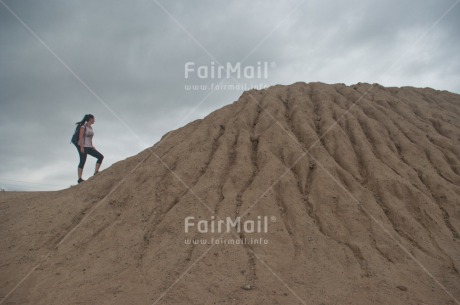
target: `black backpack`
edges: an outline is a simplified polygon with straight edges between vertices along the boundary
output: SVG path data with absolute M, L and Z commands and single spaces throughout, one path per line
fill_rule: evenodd
M 86 132 L 86 127 L 85 125 L 81 125 L 79 124 L 76 128 L 73 135 L 71 139 L 71 142 L 69 143 L 76 145 L 74 146 L 78 146 L 79 134 L 79 133 L 81 126 L 84 126 L 85 128 L 85 134 Z

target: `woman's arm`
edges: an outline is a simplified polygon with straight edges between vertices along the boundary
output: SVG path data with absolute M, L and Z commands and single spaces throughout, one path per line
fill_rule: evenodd
M 80 147 L 83 148 L 84 146 L 84 137 L 85 127 L 83 126 L 81 126 L 79 134 L 79 139 Z

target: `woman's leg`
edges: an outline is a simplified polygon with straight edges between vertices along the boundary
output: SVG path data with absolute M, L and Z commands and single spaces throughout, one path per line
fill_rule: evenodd
M 78 178 L 81 179 L 83 171 L 84 166 L 86 161 L 87 156 L 86 153 L 81 153 L 80 149 L 77 145 L 76 147 L 79 154 L 80 161 L 78 167 Z
M 102 154 L 95 149 L 94 148 L 90 148 L 86 149 L 85 147 L 85 151 L 90 155 L 96 158 L 97 158 L 96 166 L 95 171 L 96 174 L 98 172 L 104 157 Z
M 80 161 L 78 167 L 78 183 L 79 183 L 85 180 L 82 179 L 83 168 L 86 161 L 86 159 L 87 155 L 85 153 L 81 153 L 80 148 L 79 149 L 78 145 L 75 145 L 77 150 L 79 154 Z

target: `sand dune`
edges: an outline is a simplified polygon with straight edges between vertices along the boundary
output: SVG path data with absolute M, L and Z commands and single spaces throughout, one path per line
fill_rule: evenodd
M 82 184 L 57 192 L 0 192 L 1 259 L 0 295 L 4 304 L 339 304 L 460 304 L 460 95 L 426 88 L 390 88 L 362 83 L 352 85 L 313 83 L 296 83 L 289 86 L 275 86 L 265 90 L 245 92 L 239 100 L 166 135 L 150 149 L 115 164 Z M 238 218 L 268 227 L 267 232 L 200 232 L 198 221 L 209 228 L 219 220 Z M 246 240 L 247 244 L 215 244 L 219 242 Z M 186 216 L 192 223 L 189 232 L 185 232 Z M 199 244 L 185 244 L 193 238 Z

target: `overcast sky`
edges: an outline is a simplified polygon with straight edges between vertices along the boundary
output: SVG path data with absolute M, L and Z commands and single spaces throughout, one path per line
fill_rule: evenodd
M 0 0 L 0 187 L 10 190 L 53 190 L 65 188 L 77 182 L 78 153 L 69 142 L 76 122 L 86 113 L 92 113 L 96 118 L 94 144 L 105 156 L 102 168 L 133 155 L 157 142 L 163 134 L 186 124 L 238 99 L 244 90 L 224 88 L 212 91 L 210 87 L 219 84 L 239 84 L 247 87 L 317 81 L 350 85 L 358 82 L 377 83 L 387 86 L 407 86 L 426 87 L 460 93 L 460 7 L 459 0 L 315 1 L 271 1 L 267 0 L 235 1 L 102 1 L 98 0 L 48 1 Z M 239 64 L 249 75 L 211 76 L 211 71 L 221 65 L 235 68 Z M 88 178 L 94 171 L 95 158 L 88 157 L 83 177 Z M 208 85 L 207 90 L 188 90 L 188 85 Z M 251 69 L 260 69 L 262 75 L 250 75 Z M 207 71 L 208 78 L 200 77 Z

